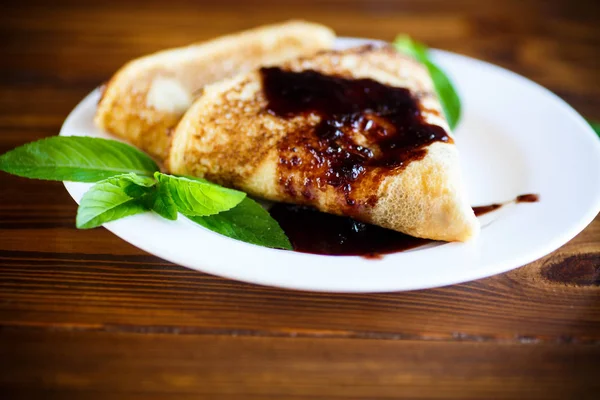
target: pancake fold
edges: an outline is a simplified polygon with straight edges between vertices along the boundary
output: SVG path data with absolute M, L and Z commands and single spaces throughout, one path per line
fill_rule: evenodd
M 269 25 L 221 37 L 205 42 L 159 52 L 129 62 L 112 77 L 104 89 L 94 120 L 98 127 L 128 141 L 162 162 L 167 157 L 172 130 L 197 96 L 201 93 L 204 86 L 264 65 L 274 65 L 296 57 L 309 55 L 332 46 L 335 36 L 329 28 L 318 24 L 300 21 L 290 21 L 285 23 Z
M 418 62 L 387 47 L 365 46 L 341 51 L 324 51 L 318 54 L 286 61 L 276 68 L 259 68 L 205 87 L 203 95 L 194 102 L 176 127 L 166 166 L 171 173 L 200 177 L 244 191 L 253 196 L 275 201 L 313 206 L 323 212 L 346 216 L 418 237 L 448 241 L 465 241 L 477 235 L 479 224 L 469 204 L 462 180 L 457 149 L 426 68 Z

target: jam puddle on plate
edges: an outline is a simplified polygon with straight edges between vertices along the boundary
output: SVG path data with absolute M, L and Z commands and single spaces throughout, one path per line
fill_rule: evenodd
M 292 243 L 294 250 L 300 252 L 327 255 L 354 255 L 369 258 L 380 258 L 384 254 L 399 252 L 418 247 L 435 241 L 427 239 L 421 239 L 377 226 L 356 221 L 352 218 L 323 213 L 308 207 L 277 203 L 269 211 L 271 215 L 280 225 Z
M 429 239 L 418 238 L 373 225 L 360 222 L 348 217 L 337 216 L 320 212 L 310 207 L 300 206 L 281 203 L 277 203 L 269 209 L 270 214 L 280 225 L 290 240 L 295 251 L 323 255 L 334 255 L 357 256 L 378 259 L 387 254 L 405 251 L 433 243 L 440 243 Z M 534 194 L 528 194 L 520 196 L 509 202 L 473 207 L 474 212 L 478 216 L 494 211 L 505 205 L 513 203 L 535 202 L 539 201 L 539 196 Z

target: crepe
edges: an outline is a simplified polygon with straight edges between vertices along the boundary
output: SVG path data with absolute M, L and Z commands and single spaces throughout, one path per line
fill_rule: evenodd
M 462 181 L 458 153 L 428 73 L 424 66 L 388 47 L 367 46 L 343 51 L 326 51 L 314 56 L 291 60 L 276 68 L 262 68 L 206 87 L 204 93 L 185 114 L 174 132 L 172 146 L 166 165 L 171 173 L 205 178 L 268 200 L 313 206 L 323 212 L 346 216 L 418 237 L 448 241 L 464 241 L 478 234 L 479 224 L 469 204 Z M 407 129 L 401 124 L 413 124 Z
M 280 24 L 269 25 L 185 47 L 163 51 L 131 61 L 119 70 L 108 83 L 98 106 L 95 122 L 98 127 L 123 138 L 161 161 L 167 156 L 170 141 L 169 134 L 202 88 L 206 85 L 262 65 L 276 64 L 285 60 L 304 55 L 312 54 L 320 50 L 330 48 L 336 36 L 330 29 L 321 25 L 299 21 L 291 21 Z

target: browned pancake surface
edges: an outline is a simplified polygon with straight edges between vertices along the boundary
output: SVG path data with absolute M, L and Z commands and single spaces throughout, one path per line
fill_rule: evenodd
M 345 215 L 417 236 L 445 240 L 463 240 L 474 235 L 478 229 L 477 222 L 467 202 L 462 186 L 457 153 L 426 69 L 417 62 L 388 48 L 363 47 L 344 51 L 328 51 L 315 56 L 289 61 L 281 66 L 281 70 L 295 72 L 314 71 L 322 75 L 352 79 L 367 79 L 386 86 L 405 89 L 412 94 L 418 106 L 418 111 L 423 121 L 446 133 L 446 140 L 424 143 L 422 152 L 413 161 L 391 168 L 380 165 L 370 165 L 354 180 L 337 184 L 326 175 L 331 160 L 326 158 L 321 165 L 318 160 L 324 153 L 315 135 L 324 117 L 317 112 L 303 112 L 296 115 L 279 115 L 271 109 L 263 86 L 264 74 L 258 70 L 209 87 L 178 125 L 168 165 L 174 173 L 198 176 L 244 190 L 253 195 L 276 201 L 312 205 L 325 212 Z M 363 146 L 376 155 L 381 149 L 367 130 L 360 128 L 344 131 L 351 146 Z M 373 118 L 371 122 L 381 125 L 386 123 Z

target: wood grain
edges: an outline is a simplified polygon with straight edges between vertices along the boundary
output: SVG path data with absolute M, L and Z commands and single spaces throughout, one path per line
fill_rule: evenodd
M 368 399 L 410 398 L 427 399 L 596 399 L 600 369 L 600 217 L 561 249 L 523 268 L 497 276 L 450 287 L 412 292 L 369 295 L 323 294 L 282 290 L 231 281 L 182 268 L 147 254 L 102 229 L 79 231 L 74 228 L 76 206 L 60 183 L 27 180 L 1 174 L 0 185 L 0 398 L 112 398 L 309 399 L 341 398 Z M 127 60 L 156 50 L 181 45 L 265 23 L 298 17 L 331 25 L 340 35 L 391 39 L 402 31 L 428 44 L 499 64 L 548 87 L 586 116 L 600 121 L 600 78 L 597 73 L 600 56 L 600 4 L 596 1 L 505 0 L 500 2 L 425 0 L 306 0 L 301 2 L 222 0 L 214 3 L 182 0 L 131 2 L 93 0 L 89 1 L 26 1 L 0 4 L 0 152 L 58 132 L 66 116 L 85 94 L 104 82 Z
M 238 399 L 340 399 L 393 399 L 397 398 L 477 400 L 488 397 L 496 399 L 594 399 L 586 388 L 600 389 L 594 369 L 600 356 L 600 347 L 580 345 L 556 346 L 543 344 L 525 345 L 474 343 L 436 343 L 420 341 L 388 341 L 364 339 L 232 337 L 211 335 L 183 335 L 76 332 L 4 331 L 0 357 L 13 367 L 0 376 L 0 384 L 12 398 L 44 396 L 55 398 L 117 399 L 122 398 L 159 399 L 171 396 L 178 398 Z
M 582 343 L 600 344 L 599 271 L 599 254 L 591 255 L 584 250 L 598 245 L 585 241 L 583 235 L 559 251 L 523 268 L 506 274 L 447 288 L 390 294 L 350 295 L 295 292 L 235 282 L 185 269 L 143 254 L 94 254 L 0 250 L 0 319 L 7 325 L 18 327 L 27 326 L 133 332 L 175 332 L 202 333 L 219 332 L 235 334 L 284 336 L 375 337 L 386 339 L 402 339 L 521 342 Z M 585 256 L 583 270 L 565 268 L 562 260 Z M 588 229 L 596 234 L 600 229 L 599 220 Z M 84 234 L 72 229 L 75 236 Z

